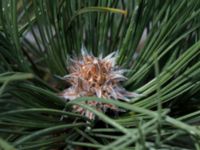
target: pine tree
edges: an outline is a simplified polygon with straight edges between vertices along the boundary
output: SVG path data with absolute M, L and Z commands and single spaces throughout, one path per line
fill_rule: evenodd
M 7 150 L 58 150 L 99 149 L 104 150 L 153 149 L 166 150 L 170 149 L 179 150 L 187 150 L 200 149 L 200 130 L 199 126 L 200 120 L 200 101 L 200 1 L 193 0 L 60 0 L 0 0 L 0 149 Z

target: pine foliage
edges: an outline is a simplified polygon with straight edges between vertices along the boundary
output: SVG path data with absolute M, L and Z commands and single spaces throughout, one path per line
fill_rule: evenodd
M 196 0 L 29 0 L 0 0 L 0 149 L 7 150 L 33 150 L 38 149 L 42 150 L 57 149 L 69 150 L 78 149 L 124 150 L 133 149 L 185 150 L 200 149 L 200 110 L 200 1 Z M 58 94 L 69 86 L 61 77 L 68 75 L 69 62 L 71 58 L 80 56 L 81 52 L 84 48 L 96 57 L 105 56 L 113 52 L 118 52 L 117 66 L 128 70 L 125 74 L 127 81 L 120 83 L 129 91 L 139 93 L 140 97 L 133 98 L 128 102 L 92 97 L 81 97 L 66 103 Z M 90 101 L 95 101 L 113 105 L 125 111 L 117 114 L 112 112 L 103 113 L 83 102 Z M 77 105 L 94 113 L 98 119 L 93 120 L 72 111 L 73 105 Z

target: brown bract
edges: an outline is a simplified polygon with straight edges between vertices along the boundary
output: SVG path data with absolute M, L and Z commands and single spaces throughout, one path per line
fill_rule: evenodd
M 126 71 L 121 69 L 115 65 L 116 61 L 116 53 L 112 53 L 104 58 L 98 58 L 87 54 L 83 54 L 80 58 L 72 60 L 69 69 L 70 74 L 64 77 L 68 83 L 72 84 L 68 89 L 64 90 L 61 94 L 62 97 L 67 100 L 73 100 L 79 97 L 84 97 L 82 96 L 91 97 L 95 97 L 111 99 L 129 101 L 129 99 L 138 95 L 135 93 L 126 91 L 121 85 L 120 83 L 127 79 L 122 74 Z M 93 100 L 95 101 L 86 101 L 85 103 L 95 108 L 100 111 L 106 112 L 108 108 L 115 111 L 119 110 L 115 105 L 103 103 Z M 90 119 L 94 119 L 95 115 L 91 112 L 77 105 L 73 106 L 74 111 L 78 112 L 83 115 L 84 115 Z

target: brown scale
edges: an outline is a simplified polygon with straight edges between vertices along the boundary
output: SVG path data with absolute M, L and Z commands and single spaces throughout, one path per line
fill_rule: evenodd
M 71 87 L 68 89 L 64 90 L 64 92 L 60 95 L 67 99 L 71 100 L 75 99 L 74 97 L 86 96 L 91 97 L 89 96 L 94 97 L 94 96 L 103 98 L 108 99 L 119 99 L 123 100 L 123 99 L 127 100 L 126 97 L 132 97 L 129 95 L 133 94 L 129 92 L 124 90 L 120 85 L 118 80 L 114 78 L 115 74 L 113 74 L 113 70 L 114 70 L 118 69 L 114 66 L 113 59 L 112 57 L 110 61 L 109 59 L 104 59 L 96 58 L 93 56 L 89 56 L 89 55 L 72 61 L 72 63 L 73 63 L 69 69 L 70 74 L 67 78 L 66 76 L 66 81 L 70 83 Z M 118 108 L 114 105 L 100 102 L 93 100 L 95 101 L 85 101 L 85 104 L 94 107 L 99 111 L 105 111 L 108 109 L 115 110 L 113 111 L 118 111 Z M 73 110 L 81 114 L 82 115 L 84 115 L 90 119 L 94 119 L 94 117 L 95 117 L 93 113 L 86 110 L 78 105 L 74 105 Z M 116 73 L 116 77 L 121 76 L 123 77 L 121 73 Z

